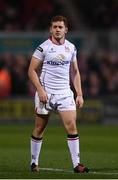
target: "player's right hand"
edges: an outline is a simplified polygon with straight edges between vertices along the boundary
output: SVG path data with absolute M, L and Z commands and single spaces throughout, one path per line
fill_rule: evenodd
M 77 96 L 76 99 L 76 104 L 78 108 L 82 108 L 84 103 L 83 96 Z
M 39 91 L 38 90 L 38 94 L 40 102 L 45 103 L 47 103 L 48 97 L 48 96 L 45 90 L 43 89 Z

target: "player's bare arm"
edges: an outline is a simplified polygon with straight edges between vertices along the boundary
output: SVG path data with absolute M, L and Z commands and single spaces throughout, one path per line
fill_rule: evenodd
M 48 98 L 47 95 L 47 94 L 41 84 L 39 80 L 38 73 L 37 74 L 37 69 L 41 69 L 42 65 L 42 61 L 37 60 L 35 57 L 32 57 L 29 67 L 28 71 L 28 75 L 31 81 L 36 88 L 39 96 L 40 101 L 44 103 L 46 103 Z
M 77 96 L 76 99 L 76 103 L 79 108 L 81 108 L 82 107 L 84 102 L 83 97 L 81 85 L 81 79 L 80 74 L 77 63 L 77 60 L 74 60 L 71 64 L 71 77 L 74 87 L 76 91 Z

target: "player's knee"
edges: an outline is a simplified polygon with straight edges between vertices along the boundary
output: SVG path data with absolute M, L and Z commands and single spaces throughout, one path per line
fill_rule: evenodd
M 72 121 L 68 123 L 66 127 L 68 133 L 72 134 L 77 132 L 77 130 L 76 123 Z
M 36 125 L 38 126 L 35 126 L 35 130 L 37 134 L 38 135 L 40 135 L 43 131 L 44 129 L 45 128 L 40 125 Z

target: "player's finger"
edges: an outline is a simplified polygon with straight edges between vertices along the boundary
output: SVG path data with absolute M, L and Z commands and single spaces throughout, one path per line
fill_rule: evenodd
M 40 102 L 45 103 L 46 103 L 48 99 L 46 98 L 48 97 L 40 97 Z

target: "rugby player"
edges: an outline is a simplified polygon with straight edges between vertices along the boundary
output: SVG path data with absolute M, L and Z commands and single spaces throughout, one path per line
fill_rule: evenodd
M 52 111 L 57 111 L 60 115 L 64 125 L 67 135 L 67 142 L 71 156 L 73 167 L 74 172 L 79 173 L 89 172 L 89 169 L 80 163 L 80 156 L 79 139 L 76 121 L 76 108 L 82 108 L 84 102 L 83 97 L 81 85 L 81 80 L 79 70 L 77 65 L 76 50 L 75 46 L 65 38 L 66 34 L 68 30 L 67 18 L 60 15 L 58 16 L 54 16 L 51 21 L 50 28 L 50 36 L 47 40 L 40 44 L 34 52 L 29 66 L 28 75 L 31 81 L 36 88 L 35 101 L 35 109 L 36 113 L 35 124 L 32 134 L 31 139 L 31 171 L 38 172 L 40 168 L 39 169 L 39 164 L 40 154 L 43 138 L 44 131 L 48 122 L 49 116 Z M 72 80 L 74 87 L 76 91 L 76 100 L 74 100 L 74 96 L 72 91 L 70 87 L 70 79 Z M 37 73 L 39 69 L 39 74 Z

